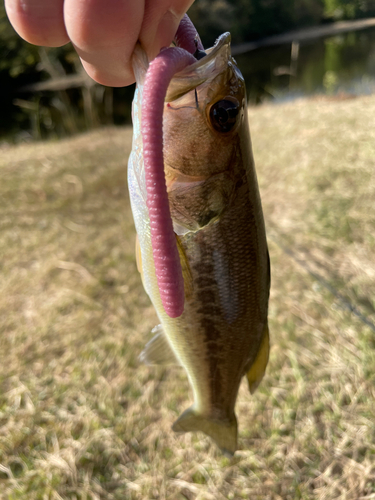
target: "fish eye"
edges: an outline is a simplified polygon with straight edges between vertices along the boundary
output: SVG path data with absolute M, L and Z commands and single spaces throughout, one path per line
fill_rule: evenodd
M 237 121 L 237 117 L 240 110 L 240 106 L 237 100 L 233 98 L 227 98 L 217 102 L 213 104 L 210 110 L 210 117 L 211 123 L 215 130 L 222 132 L 229 132 L 233 128 Z

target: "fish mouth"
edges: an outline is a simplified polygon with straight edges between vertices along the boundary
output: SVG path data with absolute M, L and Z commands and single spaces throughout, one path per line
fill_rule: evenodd
M 227 70 L 229 61 L 231 60 L 231 52 L 230 48 L 231 36 L 229 32 L 220 35 L 213 47 L 206 50 L 207 55 L 203 57 L 195 63 L 188 66 L 178 73 L 175 74 L 169 85 L 165 99 L 165 102 L 171 102 L 181 97 L 192 90 L 196 88 L 200 85 L 215 78 L 221 73 Z

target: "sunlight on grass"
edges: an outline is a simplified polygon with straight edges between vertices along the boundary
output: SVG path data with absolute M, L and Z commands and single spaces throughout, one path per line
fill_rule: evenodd
M 372 211 L 375 200 L 375 97 L 365 97 L 346 101 L 314 100 L 249 109 L 252 138 L 270 243 L 272 286 L 270 307 L 271 357 L 265 378 L 255 395 L 250 397 L 245 383 L 241 386 L 236 410 L 239 422 L 239 450 L 232 459 L 225 458 L 204 434 L 175 435 L 170 429 L 174 420 L 193 400 L 184 372 L 175 367 L 153 368 L 140 365 L 137 358 L 158 319 L 141 285 L 134 258 L 135 234 L 126 187 L 126 164 L 131 145 L 131 129 L 105 129 L 64 141 L 1 148 L 0 163 L 0 272 L 0 499 L 54 499 L 91 500 L 104 499 L 260 499 L 375 499 L 375 430 L 374 413 L 375 333 L 342 306 L 341 302 L 282 250 L 286 248 L 375 323 L 375 219 Z

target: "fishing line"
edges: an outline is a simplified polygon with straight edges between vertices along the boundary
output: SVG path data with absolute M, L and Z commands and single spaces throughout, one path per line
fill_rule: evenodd
M 367 326 L 375 333 L 375 324 L 368 318 L 354 305 L 341 294 L 328 282 L 321 276 L 315 272 L 311 270 L 307 262 L 301 259 L 288 247 L 286 247 L 277 240 L 274 236 L 269 234 L 268 237 L 286 254 L 290 257 L 312 277 L 317 281 L 333 295 L 340 303 L 343 309 L 349 310 L 353 314 L 363 323 Z

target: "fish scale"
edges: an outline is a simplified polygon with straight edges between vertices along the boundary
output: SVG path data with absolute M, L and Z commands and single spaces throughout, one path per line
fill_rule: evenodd
M 267 278 L 267 255 L 263 255 L 263 265 L 259 265 L 260 251 L 255 247 L 259 236 L 248 230 L 247 222 L 251 221 L 252 207 L 245 203 L 248 193 L 244 193 L 242 198 L 215 225 L 197 233 L 195 237 L 189 238 L 185 249 L 192 273 L 192 279 L 196 286 L 194 298 L 189 304 L 185 313 L 189 318 L 189 322 L 197 325 L 195 329 L 202 332 L 202 352 L 207 345 L 205 356 L 216 359 L 221 371 L 229 373 L 222 378 L 232 380 L 231 373 L 234 359 L 236 363 L 236 369 L 254 360 L 260 345 L 267 308 L 259 308 L 257 297 L 262 294 L 262 284 Z M 226 256 L 226 269 L 219 268 L 215 273 L 214 266 L 216 251 Z M 187 356 L 191 371 L 199 373 L 200 359 Z M 233 305 L 232 321 L 228 321 L 226 310 Z M 236 388 L 231 388 L 229 392 L 237 394 Z M 184 238 L 180 239 L 184 247 Z M 244 329 L 249 335 L 243 335 Z M 204 287 L 198 286 L 203 281 Z M 241 378 L 244 373 L 239 370 Z M 240 253 L 242 259 L 237 259 Z M 205 381 L 199 381 L 201 386 Z M 222 238 L 225 230 L 226 237 Z
M 142 103 L 142 90 L 148 67 L 146 55 L 139 46 L 136 50 L 133 63 L 137 81 L 137 89 L 133 105 L 134 132 L 132 153 L 129 162 L 129 184 L 131 203 L 138 237 L 137 260 L 144 286 L 151 299 L 160 320 L 155 336 L 146 346 L 140 358 L 147 363 L 178 363 L 184 367 L 193 391 L 194 404 L 181 415 L 172 428 L 177 432 L 201 431 L 212 437 L 224 453 L 233 454 L 237 446 L 237 422 L 234 410 L 241 378 L 246 375 L 252 393 L 263 377 L 268 360 L 269 344 L 267 318 L 270 280 L 269 261 L 263 216 L 251 148 L 243 78 L 230 55 L 230 35 L 226 34 L 220 37 L 213 48 L 197 62 L 174 76 L 168 88 L 163 120 L 164 170 L 167 185 L 170 209 L 184 281 L 184 312 L 177 318 L 170 318 L 164 310 L 156 278 L 146 200 L 145 179 L 140 128 Z M 224 110 L 217 115 L 226 118 L 224 106 L 238 106 L 232 128 L 220 134 L 220 124 L 212 124 L 212 105 Z

